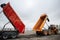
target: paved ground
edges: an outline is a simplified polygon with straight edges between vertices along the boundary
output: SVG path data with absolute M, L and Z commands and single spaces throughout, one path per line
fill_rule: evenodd
M 14 39 L 6 39 L 9 40 L 60 40 L 60 34 L 55 35 L 43 36 L 38 36 L 34 33 L 36 32 L 27 31 L 29 32 L 27 32 L 23 35 L 19 34 L 21 35 Z M 0 40 L 1 40 L 1 39 L 0 38 Z
M 60 35 L 56 35 L 46 36 L 37 36 L 33 34 L 29 35 L 23 35 L 17 38 L 13 39 L 7 39 L 10 40 L 60 40 Z

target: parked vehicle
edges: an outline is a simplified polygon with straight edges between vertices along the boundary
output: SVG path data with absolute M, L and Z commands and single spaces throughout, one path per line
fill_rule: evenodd
M 14 26 L 15 30 L 8 30 L 10 29 L 6 30 L 8 29 L 4 30 L 6 23 L 3 28 L 0 32 L 0 36 L 5 39 L 9 38 L 7 37 L 12 37 L 13 38 L 17 37 L 18 34 L 26 32 L 25 31 L 25 25 L 24 24 L 18 16 L 11 6 L 10 3 L 6 3 L 8 4 L 1 4 L 1 9 L 2 7 L 3 11 L 4 14 L 13 26 Z M 7 24 L 8 24 L 8 23 L 7 22 Z
M 47 19 L 49 23 L 49 19 L 47 15 L 46 14 L 42 14 L 37 22 L 33 28 L 34 31 L 36 31 L 36 34 L 39 35 L 46 35 L 57 34 L 58 32 L 58 30 L 56 26 L 54 25 L 50 25 L 46 31 L 46 29 L 44 30 L 41 29 L 45 27 L 44 26 L 46 22 Z

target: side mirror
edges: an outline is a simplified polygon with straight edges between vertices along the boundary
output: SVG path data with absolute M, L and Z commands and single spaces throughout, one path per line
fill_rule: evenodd
M 48 22 L 50 21 L 49 18 L 47 18 Z

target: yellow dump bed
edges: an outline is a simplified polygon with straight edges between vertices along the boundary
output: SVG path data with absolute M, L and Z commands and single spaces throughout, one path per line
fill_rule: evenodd
M 34 31 L 42 31 L 42 27 L 43 28 L 45 23 L 47 19 L 47 15 L 46 14 L 42 14 L 37 22 L 33 28 Z

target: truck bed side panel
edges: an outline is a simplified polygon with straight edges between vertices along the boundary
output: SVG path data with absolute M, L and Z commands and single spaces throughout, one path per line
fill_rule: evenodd
M 43 28 L 46 21 L 47 17 L 48 16 L 45 15 L 41 16 L 33 28 L 34 31 L 42 31 L 42 27 Z
M 3 11 L 6 16 L 11 23 L 14 27 L 16 29 L 21 33 L 23 33 L 25 29 L 25 26 L 21 20 L 21 18 L 20 20 L 16 13 L 10 5 L 9 3 L 7 4 L 5 4 L 7 5 L 3 7 Z

